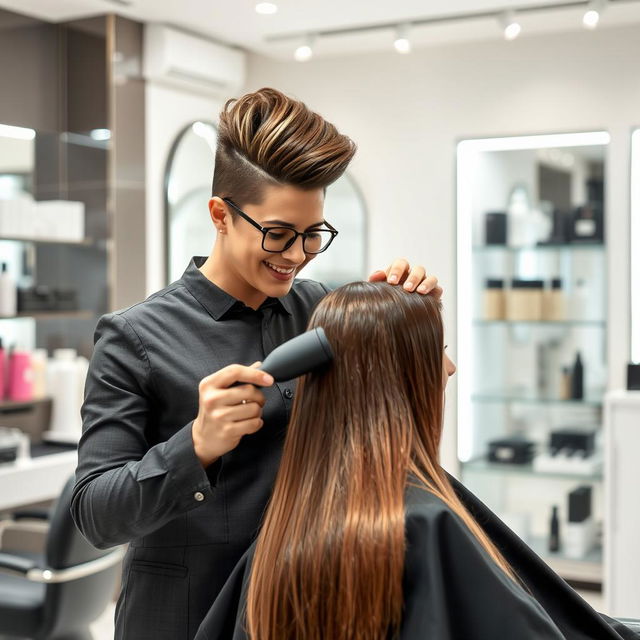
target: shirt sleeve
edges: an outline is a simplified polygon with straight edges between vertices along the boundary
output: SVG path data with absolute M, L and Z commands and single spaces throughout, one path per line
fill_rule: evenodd
M 402 640 L 416 640 L 427 637 L 451 640 L 462 638 L 466 640 L 483 640 L 487 638 L 517 638 L 521 640 L 561 640 L 563 635 L 539 603 L 500 569 L 457 515 L 443 506 L 421 507 L 408 515 L 406 524 L 407 544 L 404 587 L 405 599 L 405 613 L 401 636 Z
M 96 547 L 105 548 L 124 543 L 152 532 L 177 516 L 197 507 L 212 494 L 213 488 L 208 475 L 195 454 L 191 432 L 193 422 L 180 426 L 175 434 L 166 441 L 150 447 L 146 435 L 153 419 L 153 391 L 148 358 L 140 339 L 127 320 L 119 314 L 109 314 L 101 318 L 96 329 L 94 353 L 89 367 L 82 410 L 83 434 L 79 444 L 76 478 L 71 507 L 72 516 L 83 535 Z

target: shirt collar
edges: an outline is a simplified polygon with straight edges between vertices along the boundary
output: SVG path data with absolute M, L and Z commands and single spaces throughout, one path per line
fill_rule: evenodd
M 245 309 L 246 305 L 229 294 L 209 280 L 199 269 L 206 260 L 205 256 L 194 256 L 190 262 L 181 279 L 187 288 L 204 307 L 215 320 L 221 320 L 225 315 Z M 288 294 L 280 298 L 268 297 L 259 308 L 259 310 L 270 308 L 292 315 L 291 302 Z

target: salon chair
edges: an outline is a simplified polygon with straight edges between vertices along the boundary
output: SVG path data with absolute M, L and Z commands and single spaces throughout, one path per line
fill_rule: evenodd
M 74 481 L 72 476 L 65 485 L 60 496 L 48 512 L 26 512 L 14 514 L 14 522 L 32 518 L 49 520 L 44 554 L 0 552 L 0 638 L 30 638 L 34 640 L 90 640 L 92 637 L 88 627 L 104 610 L 113 596 L 124 549 L 120 547 L 104 550 L 97 549 L 87 542 L 77 529 L 70 513 L 71 498 Z

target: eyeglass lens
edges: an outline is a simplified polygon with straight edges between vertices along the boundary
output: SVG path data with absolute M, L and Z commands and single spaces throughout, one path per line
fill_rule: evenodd
M 292 245 L 296 236 L 295 232 L 288 228 L 281 228 L 272 228 L 265 234 L 263 247 L 266 251 L 279 252 L 284 251 Z M 307 253 L 316 253 L 320 252 L 328 246 L 332 239 L 332 233 L 328 230 L 315 230 L 307 233 L 303 238 L 303 250 Z

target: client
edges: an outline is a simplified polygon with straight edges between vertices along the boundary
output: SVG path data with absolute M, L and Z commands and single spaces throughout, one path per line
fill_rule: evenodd
M 333 348 L 335 360 L 327 370 L 306 375 L 299 382 L 279 471 L 258 538 L 236 567 L 200 627 L 195 640 L 325 640 L 448 639 L 481 640 L 605 639 L 636 638 L 636 634 L 616 621 L 600 616 L 492 513 L 438 464 L 446 381 L 456 369 L 446 355 L 439 302 L 431 296 L 414 296 L 385 283 L 357 282 L 338 288 L 322 299 L 311 317 L 310 328 L 322 326 Z

